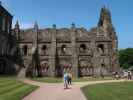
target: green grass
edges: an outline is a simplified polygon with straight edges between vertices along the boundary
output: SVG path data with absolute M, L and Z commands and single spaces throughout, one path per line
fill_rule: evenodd
M 43 77 L 41 78 L 39 77 L 34 77 L 36 78 L 32 78 L 32 80 L 41 82 L 52 83 L 59 83 L 63 82 L 63 78 L 47 77 Z M 81 78 L 74 78 L 73 77 L 72 82 L 79 82 L 92 81 L 105 80 L 110 80 L 113 78 L 109 77 L 105 77 L 104 79 L 100 77 L 99 78 L 87 77 L 83 77 Z
M 6 76 L 8 77 L 2 76 L 0 76 L 0 100 L 22 100 L 20 99 L 30 93 L 37 88 L 36 86 L 28 85 L 17 80 L 16 79 L 15 77 L 10 77 Z
M 111 83 L 101 84 L 89 85 L 82 88 L 83 93 L 84 93 L 88 100 L 133 100 L 133 82 L 120 82 L 116 83 Z

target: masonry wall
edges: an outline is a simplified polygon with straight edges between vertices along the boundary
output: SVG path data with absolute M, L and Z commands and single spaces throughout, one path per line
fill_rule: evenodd
M 69 29 L 58 29 L 54 28 L 41 30 L 38 29 L 38 33 L 39 37 L 38 42 L 38 47 L 40 62 L 42 69 L 43 76 L 62 76 L 62 74 L 66 71 L 71 72 L 75 77 L 82 76 L 86 76 L 99 75 L 104 74 L 102 75 L 107 75 L 111 74 L 114 70 L 113 71 L 112 58 L 112 52 L 115 52 L 110 48 L 114 47 L 112 45 L 112 40 L 108 37 L 101 36 L 97 36 L 97 33 L 90 35 L 90 33 L 86 29 L 80 28 L 78 29 L 73 27 Z M 32 48 L 33 44 L 32 39 L 25 40 L 21 38 L 19 41 L 19 45 L 21 50 L 21 53 L 23 57 L 25 62 L 25 66 L 29 67 L 31 62 L 31 57 Z M 26 54 L 24 54 L 24 46 L 27 46 Z M 32 30 L 28 32 L 34 36 L 34 31 L 32 34 Z M 20 33 L 23 35 L 28 33 L 25 30 L 26 33 Z M 29 38 L 28 37 L 21 36 L 25 38 Z M 82 36 L 78 35 L 82 33 Z M 49 34 L 50 35 L 45 35 L 45 34 Z

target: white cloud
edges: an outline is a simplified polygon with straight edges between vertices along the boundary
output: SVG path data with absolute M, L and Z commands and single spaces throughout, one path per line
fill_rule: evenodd
M 23 29 L 32 28 L 33 26 L 33 24 L 31 23 L 20 23 L 20 28 Z

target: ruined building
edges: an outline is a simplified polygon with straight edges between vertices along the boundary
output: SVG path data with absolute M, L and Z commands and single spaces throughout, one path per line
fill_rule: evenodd
M 21 29 L 18 20 L 11 32 L 12 15 L 0 5 L 0 73 L 15 73 L 20 72 L 23 76 L 26 72 L 26 76 L 31 74 L 33 75 L 50 76 L 62 76 L 63 73 L 67 71 L 72 73 L 74 77 L 82 76 L 105 75 L 110 75 L 113 71 L 117 71 L 119 67 L 118 63 L 117 54 L 117 46 L 118 42 L 116 33 L 114 28 L 112 24 L 111 15 L 110 11 L 105 7 L 101 9 L 99 21 L 96 27 L 94 27 L 89 30 L 82 27 L 78 29 L 73 22 L 70 28 L 56 28 L 56 24 L 51 28 L 40 29 L 36 22 L 33 28 L 25 29 Z
M 76 28 L 75 24 L 73 22 L 70 28 L 59 28 L 61 29 L 56 28 L 56 25 L 53 25 L 53 28 L 51 28 L 39 29 L 39 28 L 36 22 L 33 28 L 26 29 L 24 30 L 19 28 L 19 23 L 17 22 L 14 29 L 15 35 L 19 44 L 20 49 L 22 57 L 23 57 L 24 65 L 26 69 L 27 74 L 28 73 L 34 69 L 32 63 L 33 59 L 33 53 L 35 48 L 37 49 L 37 53 L 36 57 L 39 61 L 38 60 L 38 65 L 40 69 L 41 74 L 44 76 L 62 76 L 63 72 L 68 71 L 70 71 L 75 77 L 81 76 L 102 75 L 100 74 L 108 75 L 114 71 L 118 70 L 117 47 L 118 42 L 116 33 L 114 28 L 112 24 L 111 15 L 110 11 L 105 7 L 101 9 L 99 21 L 96 27 L 92 28 L 88 31 L 88 30 L 82 27 L 80 28 Z

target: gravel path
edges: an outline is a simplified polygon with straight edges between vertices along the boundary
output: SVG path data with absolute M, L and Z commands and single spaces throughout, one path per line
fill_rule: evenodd
M 80 89 L 82 87 L 86 85 L 97 84 L 102 83 L 117 82 L 122 82 L 126 80 L 114 80 L 98 81 L 82 82 L 74 82 L 72 86 L 68 89 L 64 89 L 63 84 L 64 83 L 44 83 L 32 81 L 32 80 L 25 79 L 21 81 L 23 81 L 23 82 L 34 85 L 39 86 L 39 88 L 38 89 L 34 91 L 30 94 L 22 99 L 23 100 L 86 100 L 85 96 L 84 95 Z

